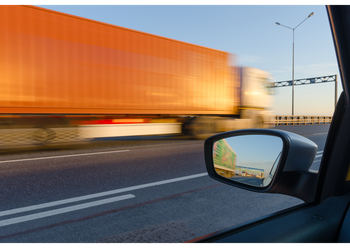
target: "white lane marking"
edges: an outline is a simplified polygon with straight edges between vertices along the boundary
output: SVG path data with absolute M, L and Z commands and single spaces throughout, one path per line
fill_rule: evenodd
M 44 157 L 36 158 L 22 159 L 16 160 L 0 161 L 0 163 L 6 163 L 15 162 L 28 161 L 37 160 L 48 159 L 63 158 L 68 157 L 85 156 L 94 155 L 110 153 L 117 153 L 124 152 L 128 152 L 131 150 L 120 150 L 118 151 L 110 151 L 104 152 L 88 153 L 82 154 L 64 155 L 58 156 Z
M 316 156 L 314 157 L 317 158 L 324 156 L 323 155 L 323 151 L 318 151 Z
M 324 132 L 326 133 L 317 133 L 309 134 L 310 136 L 313 135 L 321 135 L 328 134 L 328 132 Z
M 109 195 L 116 194 L 129 191 L 155 186 L 186 180 L 209 175 L 206 173 L 199 173 L 201 174 L 196 174 L 172 179 L 160 181 L 152 183 L 145 184 L 114 190 L 98 193 L 83 196 L 71 198 L 63 200 L 55 201 L 26 207 L 18 208 L 10 210 L 2 211 L 0 212 L 0 216 L 4 216 L 19 213 L 50 207 L 79 201 L 95 198 Z
M 129 195 L 120 196 L 106 199 L 87 203 L 75 205 L 73 206 L 52 210 L 39 213 L 27 215 L 25 216 L 12 218 L 10 219 L 0 221 L 0 227 L 6 226 L 18 223 L 25 222 L 33 220 L 47 217 L 60 214 L 74 211 L 92 207 L 123 200 L 124 200 L 136 197 L 135 196 L 131 194 L 127 194 Z

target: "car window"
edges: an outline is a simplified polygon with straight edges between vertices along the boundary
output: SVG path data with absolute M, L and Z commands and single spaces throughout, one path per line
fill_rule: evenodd
M 48 5 L 32 6 L 0 5 L 0 31 L 3 35 L 0 44 L 0 68 L 2 75 L 0 82 L 0 243 L 110 242 L 182 242 L 303 204 L 303 200 L 280 194 L 262 194 L 231 187 L 213 180 L 207 175 L 203 153 L 204 139 L 221 132 L 249 128 L 267 128 L 284 130 L 302 135 L 316 143 L 319 149 L 309 171 L 318 173 L 335 104 L 342 90 L 325 6 L 314 6 L 168 5 Z M 270 180 L 274 165 L 271 172 L 264 173 L 266 182 Z M 346 182 L 350 181 L 350 175 L 347 171 Z M 228 168 L 222 168 L 222 173 L 228 173 Z

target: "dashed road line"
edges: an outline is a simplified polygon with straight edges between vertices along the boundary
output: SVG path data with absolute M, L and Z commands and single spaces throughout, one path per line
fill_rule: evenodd
M 90 202 L 67 207 L 47 211 L 28 215 L 4 220 L 0 221 L 0 227 L 6 226 L 10 225 L 29 221 L 47 217 L 56 215 L 69 212 L 75 211 L 88 208 L 105 204 L 124 200 L 132 198 L 136 197 L 135 196 L 131 194 L 127 194 L 129 195 L 120 196 L 101 200 L 97 201 Z
M 83 196 L 77 197 L 61 200 L 51 202 L 35 205 L 3 211 L 0 212 L 0 216 L 4 216 L 14 214 L 30 211 L 56 206 L 64 204 L 76 202 L 105 196 L 115 194 L 131 191 L 145 188 L 149 187 L 162 185 L 180 181 L 206 176 L 209 175 L 206 173 L 202 173 L 198 174 L 171 179 L 145 184 L 119 189 L 102 192 Z

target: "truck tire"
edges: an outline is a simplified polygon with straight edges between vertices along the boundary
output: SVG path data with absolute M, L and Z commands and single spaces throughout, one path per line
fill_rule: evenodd
M 205 139 L 215 134 L 214 132 L 215 130 L 215 122 L 213 118 L 203 117 L 196 117 L 192 122 L 190 126 L 191 134 L 192 137 L 196 139 Z
M 260 129 L 264 128 L 264 122 L 262 117 L 261 116 L 257 116 L 255 119 L 254 128 L 258 128 Z
M 188 118 L 183 122 L 182 127 L 182 134 L 186 136 L 192 136 L 191 131 L 191 126 L 194 119 L 192 118 Z

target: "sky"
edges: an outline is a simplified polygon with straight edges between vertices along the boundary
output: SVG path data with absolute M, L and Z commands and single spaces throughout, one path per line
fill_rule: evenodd
M 236 165 L 249 167 L 261 169 L 265 169 L 265 176 L 267 176 L 271 169 L 275 161 L 279 154 L 282 150 L 283 146 L 283 142 L 281 138 L 276 136 L 264 135 L 245 135 L 243 136 L 238 136 L 227 138 L 225 139 L 230 146 L 237 155 Z M 256 155 L 253 157 L 250 155 L 252 154 Z M 267 146 L 264 144 L 270 144 Z
M 203 46 L 232 53 L 235 59 L 231 63 L 237 66 L 245 66 L 257 68 L 269 72 L 274 82 L 292 80 L 292 58 L 293 30 L 275 24 L 275 22 L 294 28 L 312 12 L 316 13 L 295 29 L 294 33 L 295 79 L 299 79 L 333 75 L 338 74 L 338 98 L 342 90 L 340 77 L 325 5 L 266 5 L 262 6 L 252 5 L 140 5 L 135 3 L 132 5 L 35 5 L 42 7 L 99 21 Z M 295 115 L 332 115 L 334 110 L 335 83 L 326 83 L 295 87 Z M 291 115 L 292 87 L 274 88 L 274 103 L 272 110 L 278 115 Z M 95 2 L 88 4 L 106 4 Z

